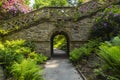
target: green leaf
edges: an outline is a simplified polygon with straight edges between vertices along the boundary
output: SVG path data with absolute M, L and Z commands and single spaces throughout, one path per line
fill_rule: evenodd
M 2 5 L 2 1 L 0 1 L 0 8 Z

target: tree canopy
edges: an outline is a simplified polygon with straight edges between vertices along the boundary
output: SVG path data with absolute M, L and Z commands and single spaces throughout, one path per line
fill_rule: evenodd
M 76 6 L 76 5 L 81 3 L 87 0 L 34 0 L 35 2 L 35 4 L 33 6 L 34 9 L 36 9 L 47 6 L 53 6 L 51 7 L 55 6 L 59 7 L 64 6 Z

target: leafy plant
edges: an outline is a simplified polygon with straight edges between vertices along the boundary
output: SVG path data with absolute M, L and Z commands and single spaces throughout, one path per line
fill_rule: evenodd
M 83 54 L 80 50 L 80 49 L 75 48 L 70 54 L 70 60 L 75 61 L 76 61 L 80 60 L 83 56 Z
M 112 76 L 108 76 L 107 79 L 108 80 L 120 80 L 117 78 Z
M 103 13 L 101 13 L 101 15 L 97 17 L 96 21 L 91 31 L 91 37 L 94 38 L 100 38 L 104 41 L 107 40 L 111 40 L 111 37 L 112 39 L 115 35 L 116 37 L 118 33 L 119 35 L 120 30 L 119 26 L 120 28 L 120 6 L 116 5 L 117 6 L 109 6 L 109 7 L 105 9 Z
M 101 68 L 97 69 L 94 69 L 95 76 L 96 74 L 97 76 L 100 75 L 104 75 L 104 74 Z
M 11 73 L 10 73 L 12 69 L 11 66 L 15 64 L 14 63 L 18 64 L 22 64 L 20 63 L 27 59 L 28 61 L 28 59 L 32 60 L 36 63 L 39 63 L 40 64 L 47 60 L 47 56 L 46 58 L 45 56 L 41 54 L 35 53 L 35 51 L 32 52 L 32 47 L 29 47 L 32 45 L 28 45 L 28 42 L 26 46 L 26 41 L 24 40 L 13 40 L 11 41 L 5 41 L 4 43 L 0 42 L 0 63 L 2 66 L 5 72 L 6 78 L 7 78 L 11 77 Z M 24 79 L 27 80 L 31 80 L 29 79 Z M 31 73 L 32 75 L 32 72 Z
M 48 58 L 45 56 L 44 55 L 33 52 L 32 52 L 27 56 L 37 62 L 37 64 L 40 64 L 47 60 Z
M 84 57 L 88 57 L 87 58 L 92 54 L 90 53 L 94 53 L 99 45 L 99 40 L 93 40 L 89 41 L 88 43 L 86 43 L 79 48 L 77 49 L 76 47 L 70 54 L 70 59 L 73 61 L 78 61 Z
M 0 51 L 0 58 L 1 64 L 9 66 L 10 65 L 15 61 L 19 61 L 17 62 L 23 61 L 21 60 L 25 58 L 27 54 L 31 52 L 30 48 L 26 47 L 24 47 L 25 40 L 14 40 L 16 41 L 13 40 L 11 41 L 7 41 L 4 43 L 1 42 Z
M 24 45 L 30 48 L 32 52 L 33 51 L 35 50 L 35 45 L 33 41 L 26 41 Z
M 114 37 L 112 40 L 108 41 L 105 41 L 106 44 L 110 46 L 120 46 L 120 38 L 118 36 Z
M 106 65 L 107 63 L 107 68 L 110 69 L 110 70 L 113 76 L 114 75 L 116 77 L 120 78 L 119 76 L 120 72 L 120 57 L 119 59 L 120 53 L 120 46 L 109 46 L 105 44 L 102 44 L 100 47 L 100 53 L 98 54 L 102 59 L 105 63 Z
M 7 48 L 8 47 L 12 48 L 24 46 L 25 42 L 25 40 L 20 39 L 18 40 L 12 40 L 10 41 L 6 40 L 4 44 Z
M 36 64 L 33 60 L 29 59 L 25 60 L 25 58 L 20 64 L 15 62 L 12 66 L 12 68 L 11 72 L 15 80 L 43 80 L 42 75 L 42 71 L 40 66 L 36 65 Z

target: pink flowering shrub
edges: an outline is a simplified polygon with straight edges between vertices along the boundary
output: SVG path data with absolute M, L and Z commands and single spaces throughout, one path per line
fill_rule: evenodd
M 2 8 L 6 10 L 7 11 L 12 11 L 16 13 L 18 11 L 25 13 L 28 13 L 30 10 L 30 8 L 26 5 L 24 0 L 4 0 L 2 4 Z
M 0 18 L 1 20 L 1 18 L 5 20 L 5 19 L 9 19 L 10 18 L 16 16 L 21 13 L 27 13 L 31 11 L 31 8 L 25 4 L 25 0 L 4 0 L 0 1 L 0 16 L 1 14 Z

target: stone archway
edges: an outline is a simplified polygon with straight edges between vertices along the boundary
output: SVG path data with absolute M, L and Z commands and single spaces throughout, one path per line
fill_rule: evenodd
M 69 57 L 69 50 L 71 51 L 75 48 L 76 48 L 80 47 L 83 43 L 87 42 L 90 36 L 90 31 L 98 14 L 107 7 L 113 4 L 117 4 L 116 5 L 120 2 L 119 0 L 115 0 L 111 1 L 112 2 L 106 0 L 105 2 L 101 4 L 98 0 L 95 1 L 91 1 L 87 3 L 81 5 L 77 7 L 48 7 L 42 8 L 38 10 L 31 12 L 28 14 L 23 15 L 15 17 L 14 18 L 3 21 L 0 22 L 1 23 L 0 26 L 1 30 L 0 37 L 3 41 L 6 40 L 12 40 L 21 39 L 30 40 L 34 41 L 36 48 L 35 46 L 35 51 L 39 53 L 43 53 L 45 55 L 49 57 L 51 57 L 52 53 L 52 46 L 51 44 L 53 39 L 55 35 L 60 34 L 64 34 L 67 39 L 68 45 L 68 49 L 67 53 Z M 85 8 L 86 10 L 84 11 L 81 9 Z M 51 37 L 51 33 L 52 31 L 52 35 Z
M 50 45 L 51 49 L 50 47 L 51 52 L 51 56 L 52 58 L 55 54 L 54 53 L 53 45 L 53 41 L 55 37 L 55 36 L 60 35 L 61 35 L 65 36 L 66 40 L 66 55 L 64 56 L 69 57 L 69 52 L 70 44 L 70 40 L 68 34 L 66 32 L 62 31 L 58 32 L 60 31 L 57 31 L 53 33 L 50 40 Z M 59 56 L 59 55 L 58 54 L 58 56 Z

